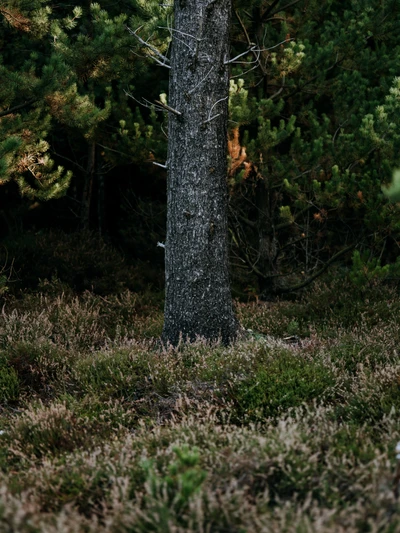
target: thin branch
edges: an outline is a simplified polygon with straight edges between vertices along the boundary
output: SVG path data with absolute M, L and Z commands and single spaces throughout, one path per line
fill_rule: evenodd
M 290 39 L 286 39 L 270 47 L 263 49 L 259 50 L 262 52 L 271 50 L 287 42 L 294 41 L 294 38 L 288 38 Z
M 343 123 L 339 125 L 339 126 L 335 132 L 335 133 L 332 140 L 332 145 L 336 144 L 335 143 L 336 137 L 339 132 L 344 125 L 350 120 L 348 119 L 346 119 Z
M 163 123 L 160 124 L 160 125 L 162 133 L 164 134 L 164 135 L 168 140 L 168 134 L 164 129 Z
M 168 111 L 178 116 L 181 116 L 182 114 L 182 113 L 171 107 L 165 104 L 158 100 L 155 100 L 156 103 L 167 111 Z
M 38 101 L 39 100 L 35 98 L 35 99 L 28 100 L 28 101 L 22 104 L 20 104 L 8 109 L 9 110 L 1 111 L 0 114 L 0 118 L 8 115 L 13 113 L 18 110 L 28 106 Z
M 169 65 L 164 63 L 155 57 L 153 55 L 152 59 L 157 62 L 156 63 L 165 68 L 171 69 L 171 66 Z
M 99 143 L 97 143 L 98 146 L 106 150 L 114 152 L 120 155 L 122 155 L 126 157 L 132 158 L 133 157 L 132 154 L 128 154 L 112 148 L 106 146 Z
M 294 214 L 292 219 L 286 222 L 283 222 L 275 226 L 275 231 L 279 231 L 288 227 L 292 226 L 298 218 L 307 212 L 311 209 L 312 205 L 308 205 L 308 206 L 304 208 L 298 212 Z M 304 238 L 300 239 L 303 240 Z M 273 231 L 269 232 L 272 233 L 272 232 Z
M 262 14 L 261 19 L 263 22 L 265 18 L 269 16 L 271 12 L 274 8 L 280 1 L 281 0 L 274 0 L 271 5 L 267 7 L 263 13 Z
M 202 80 L 193 88 L 189 91 L 188 92 L 189 95 L 193 94 L 196 89 L 205 81 L 214 69 L 216 67 L 212 66 L 210 70 Z
M 215 115 L 214 115 L 203 122 L 204 125 L 211 122 L 215 119 L 219 117 L 221 115 L 220 113 Z
M 86 173 L 86 169 L 80 165 L 80 164 L 73 160 L 65 156 L 58 153 L 54 150 L 51 150 L 51 151 L 54 155 L 67 161 L 71 163 L 78 168 L 84 173 Z
M 160 167 L 164 169 L 167 169 L 168 168 L 167 165 L 166 165 L 153 161 L 153 163 L 152 161 L 153 165 Z
M 217 118 L 222 114 L 218 113 L 218 114 L 212 116 L 212 112 L 215 106 L 219 103 L 228 99 L 230 97 L 228 96 L 225 97 L 220 99 L 215 102 L 211 108 L 209 112 L 208 117 L 203 123 L 204 124 L 206 124 Z
M 237 75 L 231 76 L 230 79 L 241 78 L 253 70 L 255 70 L 260 64 L 259 62 L 252 67 L 243 72 Z
M 246 28 L 241 19 L 239 15 L 237 10 L 236 9 L 234 10 L 235 14 L 236 18 L 237 18 L 248 43 L 249 47 L 251 47 L 255 45 L 256 44 L 251 41 Z M 278 1 L 280 0 L 276 0 Z
M 280 8 L 276 9 L 276 10 L 269 14 L 269 17 L 273 17 L 275 14 L 285 10 L 301 1 L 302 0 L 295 0 L 285 5 Z M 264 22 L 265 21 L 263 17 L 262 22 Z
M 281 94 L 285 86 L 285 76 L 283 76 L 282 80 L 282 84 L 279 90 L 275 93 L 271 95 L 268 99 L 268 100 L 272 100 L 274 99 Z
M 156 105 L 143 98 L 143 102 L 140 101 L 136 98 L 130 93 L 128 91 L 124 90 L 125 94 L 129 97 L 131 98 L 140 105 L 149 109 L 153 109 L 158 112 L 164 112 L 164 108 L 158 105 Z
M 337 253 L 326 262 L 323 267 L 305 281 L 298 284 L 292 287 L 278 289 L 278 293 L 281 294 L 299 290 L 307 286 L 313 282 L 317 278 L 325 272 L 332 263 L 333 263 L 343 255 L 344 255 L 355 247 L 357 245 L 353 244 L 343 249 Z
M 134 31 L 132 30 L 127 26 L 127 28 L 130 34 L 134 36 L 142 45 L 148 48 L 161 60 L 161 65 L 166 66 L 170 64 L 169 60 L 167 57 L 160 53 L 158 49 L 142 39 L 137 33 L 142 27 L 142 26 L 138 28 L 138 29 Z M 153 59 L 155 59 L 154 56 Z
M 233 63 L 234 61 L 243 56 L 255 50 L 256 45 L 253 45 L 253 46 L 244 52 L 229 60 L 225 60 L 224 63 L 225 65 Z
M 180 34 L 184 36 L 187 36 L 199 42 L 203 41 L 204 40 L 203 38 L 199 38 L 187 33 L 181 31 L 173 28 L 168 27 L 158 26 L 159 29 L 166 29 L 170 31 L 171 32 L 175 32 Z
M 272 46 L 267 48 L 257 49 L 255 45 L 254 45 L 249 49 L 235 57 L 229 60 L 225 60 L 224 63 L 225 65 L 233 63 L 239 58 L 251 52 L 259 54 L 256 58 L 258 61 L 260 53 L 265 52 L 271 50 L 287 42 L 293 41 L 294 39 L 295 38 L 290 38 L 282 41 Z
M 228 99 L 230 97 L 228 96 L 225 97 L 220 99 L 216 101 L 213 105 L 210 110 L 209 115 L 210 116 L 212 111 L 217 104 Z

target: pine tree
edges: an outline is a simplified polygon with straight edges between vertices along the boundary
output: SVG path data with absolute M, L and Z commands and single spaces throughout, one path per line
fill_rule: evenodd
M 245 263 L 257 278 L 260 292 L 265 297 L 307 284 L 336 260 L 350 255 L 350 251 L 355 247 L 388 261 L 392 260 L 400 227 L 399 211 L 381 195 L 381 186 L 389 181 L 399 158 L 396 111 L 397 99 L 394 78 L 399 68 L 397 20 L 400 14 L 399 1 L 355 0 L 346 3 L 329 0 L 324 3 L 300 0 L 296 2 L 271 1 L 267 2 L 254 1 L 238 7 L 234 26 L 235 44 L 239 52 L 247 46 L 247 52 L 235 66 L 234 75 L 245 80 L 235 88 L 231 98 L 232 140 L 235 134 L 241 150 L 246 149 L 246 156 L 231 174 L 231 218 L 233 249 L 241 264 Z
M 3 182 L 13 180 L 17 182 L 23 195 L 43 200 L 61 196 L 66 193 L 73 171 L 75 188 L 80 192 L 80 218 L 82 227 L 89 227 L 97 215 L 95 226 L 104 230 L 104 203 L 107 173 L 118 165 L 134 161 L 148 161 L 165 152 L 165 144 L 159 122 L 153 111 L 143 119 L 139 110 L 128 96 L 128 92 L 148 91 L 144 84 L 152 81 L 146 62 L 138 58 L 138 43 L 128 32 L 129 20 L 135 23 L 143 17 L 154 25 L 154 11 L 149 18 L 149 8 L 142 9 L 136 0 L 115 2 L 104 10 L 100 4 L 82 1 L 72 8 L 70 2 L 58 2 L 55 6 L 47 0 L 27 3 L 21 0 L 2 5 L 4 40 L 7 44 L 0 69 L 0 74 L 5 81 L 0 90 L 2 138 L 6 140 L 0 146 L 0 171 Z M 55 169 L 49 153 L 69 170 L 64 173 L 61 166 Z M 22 50 L 30 50 L 29 60 L 23 55 Z
M 2 82 L 0 88 L 0 140 L 0 182 L 4 184 L 12 180 L 16 182 L 21 193 L 29 198 L 37 198 L 45 200 L 62 196 L 67 189 L 71 178 L 71 172 L 65 172 L 61 166 L 55 168 L 53 160 L 49 156 L 49 144 L 46 140 L 51 124 L 51 117 L 45 102 L 47 96 L 69 76 L 64 66 L 56 56 L 43 54 L 41 47 L 42 39 L 49 34 L 51 9 L 40 1 L 27 2 L 14 0 L 0 3 L 0 39 L 2 52 L 0 56 L 0 78 Z

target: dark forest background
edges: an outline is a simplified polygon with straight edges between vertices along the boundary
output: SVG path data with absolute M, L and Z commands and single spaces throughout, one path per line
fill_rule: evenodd
M 382 194 L 382 187 L 391 181 L 393 170 L 399 167 L 400 41 L 400 4 L 399 0 L 293 1 L 235 1 L 231 33 L 232 78 L 230 91 L 229 170 L 231 268 L 235 297 L 269 299 L 307 287 L 330 267 L 362 289 L 381 279 L 398 281 L 399 209 Z M 0 2 L 0 186 L 1 288 L 3 292 L 37 287 L 44 279 L 57 279 L 79 291 L 92 289 L 100 293 L 117 292 L 122 288 L 163 290 L 163 249 L 156 244 L 164 241 L 166 173 L 161 166 L 165 161 L 167 144 L 167 115 L 155 101 L 167 101 L 168 70 L 159 64 L 156 49 L 168 56 L 171 36 L 172 6 L 155 1 L 123 0 L 78 3 L 16 0 Z

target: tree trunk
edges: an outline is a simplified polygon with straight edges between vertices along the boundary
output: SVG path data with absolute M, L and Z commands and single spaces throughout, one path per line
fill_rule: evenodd
M 165 266 L 166 276 L 166 295 L 163 340 L 177 345 L 180 338 L 194 340 L 198 335 L 211 340 L 221 339 L 227 343 L 236 336 L 237 322 L 234 316 L 230 291 L 227 236 L 227 132 L 229 75 L 227 62 L 229 58 L 229 32 L 231 9 L 231 0 L 175 0 L 175 27 L 173 35 L 169 92 L 169 106 L 180 114 L 171 112 L 169 118 L 168 179 L 168 206 Z

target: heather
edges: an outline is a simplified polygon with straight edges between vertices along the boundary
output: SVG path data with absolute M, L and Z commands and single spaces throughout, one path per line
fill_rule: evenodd
M 397 353 L 400 334 L 400 299 L 394 286 L 377 281 L 360 291 L 345 274 L 338 271 L 291 300 L 234 302 L 243 330 L 237 342 L 229 346 L 199 340 L 174 347 L 164 346 L 159 341 L 163 320 L 162 299 L 152 291 L 133 292 L 129 289 L 103 296 L 91 291 L 77 292 L 61 281 L 41 282 L 36 290 L 4 295 L 0 324 L 0 468 L 0 531 L 39 532 L 278 532 L 397 531 L 400 526 L 395 492 L 395 445 L 400 439 L 400 366 Z

